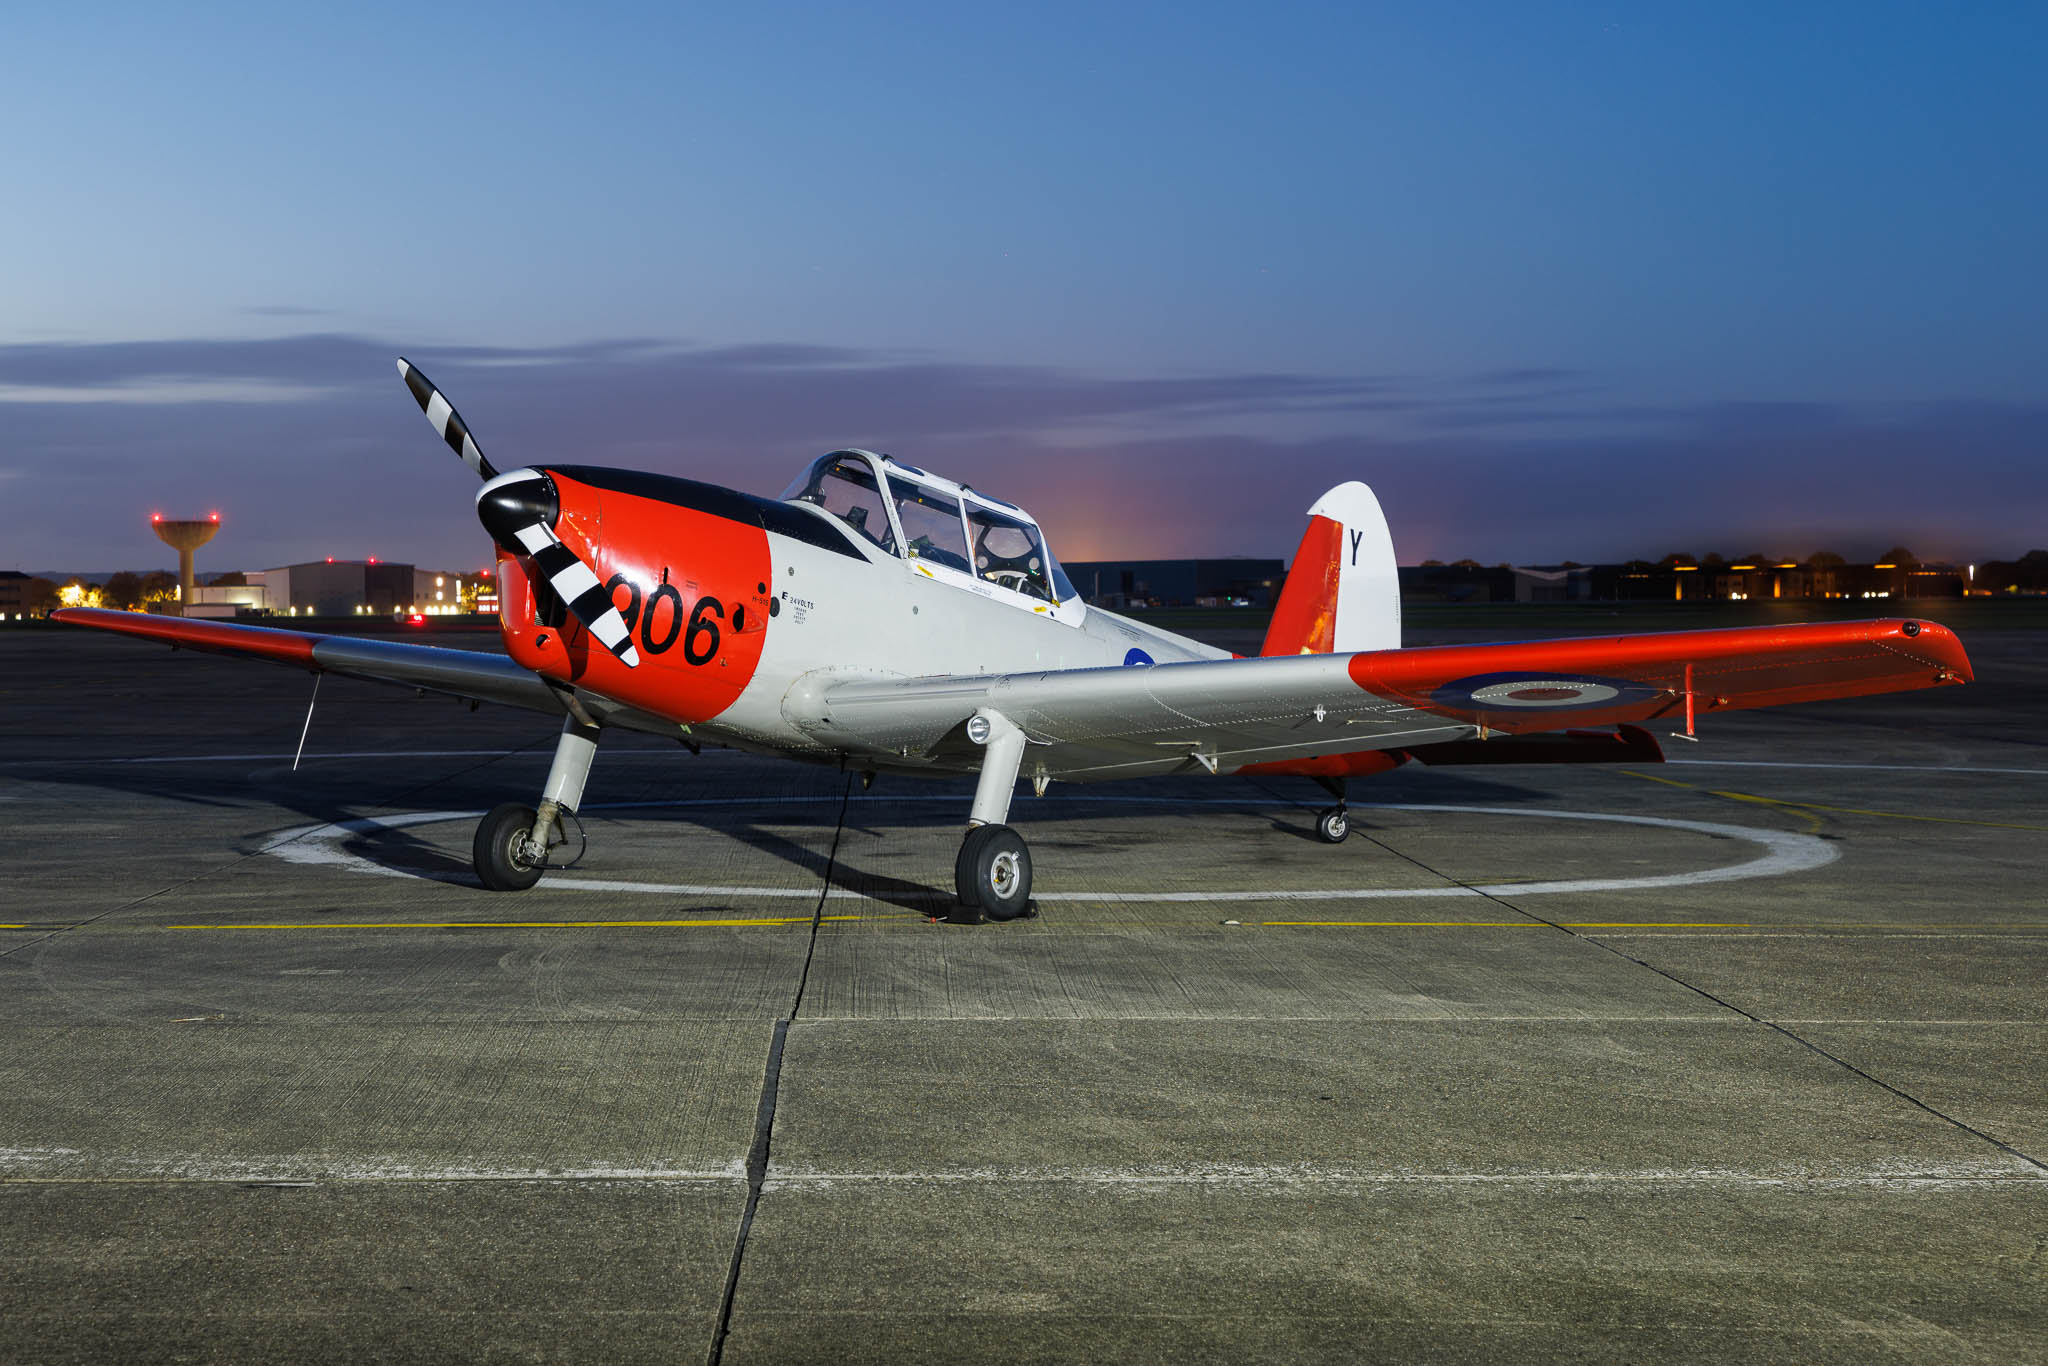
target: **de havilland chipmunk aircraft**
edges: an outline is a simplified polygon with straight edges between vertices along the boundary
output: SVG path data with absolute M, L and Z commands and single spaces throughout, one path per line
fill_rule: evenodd
M 1294 775 L 1319 781 L 1336 800 L 1317 820 L 1325 841 L 1346 837 L 1345 781 L 1405 763 L 1661 761 L 1649 721 L 1693 729 L 1699 714 L 1962 683 L 1973 676 L 1961 642 L 1941 624 L 1904 618 L 1403 649 L 1395 555 L 1379 502 L 1363 483 L 1344 483 L 1315 501 L 1259 657 L 1240 657 L 1084 603 L 1024 508 L 887 456 L 850 448 L 821 456 L 776 500 L 672 476 L 571 464 L 496 471 L 448 400 L 403 358 L 397 368 L 436 432 L 481 479 L 477 514 L 495 544 L 504 655 L 95 609 L 61 609 L 56 620 L 558 715 L 563 729 L 537 807 L 507 802 L 484 815 L 473 840 L 474 869 L 486 888 L 510 892 L 535 885 L 579 804 L 602 731 L 614 727 L 835 765 L 861 774 L 979 775 L 955 865 L 956 919 L 1008 920 L 1029 911 L 1033 865 L 1024 838 L 1007 823 L 1017 781 L 1085 783 L 1171 774 Z

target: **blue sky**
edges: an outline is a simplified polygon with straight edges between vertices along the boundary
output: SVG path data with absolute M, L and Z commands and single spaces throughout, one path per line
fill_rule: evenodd
M 222 508 L 217 568 L 361 553 L 454 566 L 484 554 L 462 468 L 431 440 L 390 365 L 403 352 L 445 387 L 499 465 L 548 459 L 638 465 L 772 493 L 820 449 L 873 444 L 1032 505 L 1066 557 L 1289 552 L 1314 495 L 1351 476 L 1381 491 L 1402 558 L 1589 559 L 1704 550 L 2010 556 L 2048 540 L 2048 278 L 2041 246 L 2048 217 L 2048 14 L 2037 5 L 945 5 L 347 7 L 323 16 L 275 6 L 45 8 L 0 20 L 0 168 L 0 567 L 141 568 L 164 560 L 145 515 Z

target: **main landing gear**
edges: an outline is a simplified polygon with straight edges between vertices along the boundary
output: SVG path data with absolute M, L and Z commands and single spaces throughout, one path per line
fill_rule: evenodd
M 957 904 L 948 923 L 973 924 L 982 920 L 1005 921 L 1033 913 L 1031 899 L 1032 867 L 1028 848 L 1021 835 L 1005 824 L 1026 745 L 1024 732 L 998 713 L 980 710 L 968 723 L 967 736 L 985 749 L 967 832 L 955 861 Z
M 473 867 L 485 887 L 495 891 L 520 891 L 535 886 L 546 866 L 549 850 L 565 841 L 560 813 L 577 811 L 596 749 L 600 729 L 566 717 L 538 810 L 511 802 L 494 807 L 480 822 L 473 841 Z
M 1325 843 L 1340 844 L 1348 837 L 1348 810 L 1346 804 L 1346 788 L 1343 779 L 1317 779 L 1319 783 L 1337 799 L 1337 805 L 1319 812 L 1316 821 L 1316 829 L 1319 836 Z

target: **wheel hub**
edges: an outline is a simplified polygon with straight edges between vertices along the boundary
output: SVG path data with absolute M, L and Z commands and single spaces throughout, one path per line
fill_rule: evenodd
M 1013 851 L 1002 851 L 993 859 L 990 871 L 991 888 L 999 899 L 1007 900 L 1016 889 L 1019 879 L 1019 858 Z

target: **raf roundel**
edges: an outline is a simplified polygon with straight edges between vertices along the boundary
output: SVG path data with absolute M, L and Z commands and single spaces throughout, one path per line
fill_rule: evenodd
M 1431 693 L 1432 701 L 1452 709 L 1480 711 L 1551 711 L 1630 706 L 1662 697 L 1661 689 L 1629 680 L 1583 674 L 1532 673 L 1491 673 L 1464 678 L 1441 685 Z

